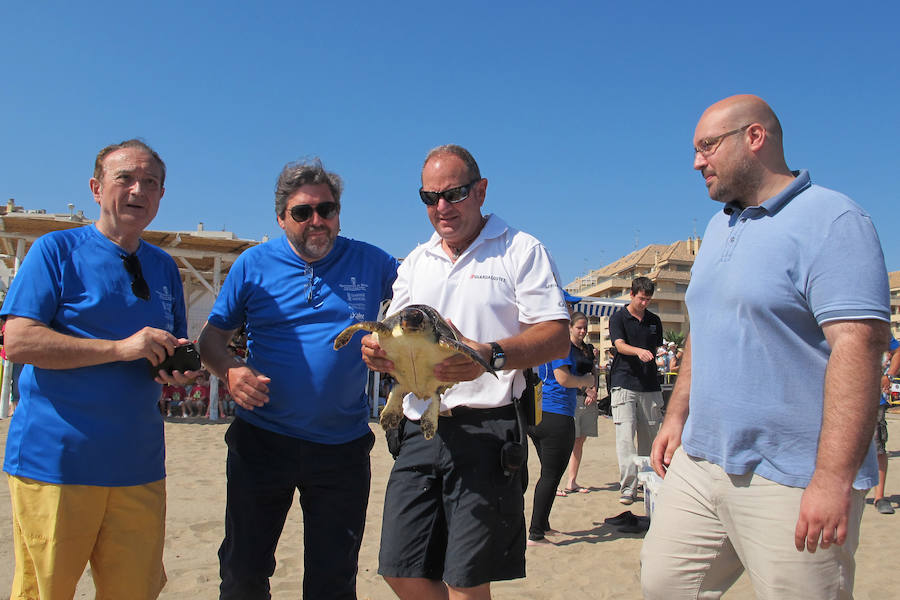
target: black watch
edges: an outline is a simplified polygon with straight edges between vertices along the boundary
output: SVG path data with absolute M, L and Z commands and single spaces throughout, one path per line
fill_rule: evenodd
M 495 370 L 502 370 L 506 363 L 506 356 L 501 346 L 495 342 L 490 342 L 491 350 L 490 366 Z

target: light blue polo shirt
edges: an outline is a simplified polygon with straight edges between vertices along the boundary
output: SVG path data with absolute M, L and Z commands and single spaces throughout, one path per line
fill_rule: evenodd
M 694 265 L 686 299 L 691 325 L 691 382 L 690 411 L 683 434 L 683 447 L 688 454 L 717 464 L 730 474 L 754 473 L 787 486 L 807 487 L 814 470 L 823 413 L 824 375 L 830 352 L 821 325 L 836 319 L 890 319 L 888 280 L 880 242 L 870 217 L 854 202 L 842 194 L 811 184 L 808 172 L 803 170 L 785 190 L 755 208 L 729 204 L 710 220 Z M 875 449 L 871 447 L 853 486 L 865 490 L 878 482 Z

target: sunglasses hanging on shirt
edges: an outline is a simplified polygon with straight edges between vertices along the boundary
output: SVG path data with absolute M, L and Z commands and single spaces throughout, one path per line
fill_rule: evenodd
M 146 301 L 150 301 L 150 290 L 148 285 L 143 276 L 140 261 L 135 254 L 129 254 L 121 257 L 125 268 L 127 272 L 132 278 L 131 290 L 136 297 Z

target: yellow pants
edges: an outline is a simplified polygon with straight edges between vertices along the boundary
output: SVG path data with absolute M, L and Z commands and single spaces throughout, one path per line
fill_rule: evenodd
M 116 487 L 52 484 L 15 476 L 8 476 L 12 504 L 14 549 L 16 566 L 10 600 L 72 600 L 76 586 L 89 560 L 98 600 L 151 600 L 156 598 L 167 581 L 162 560 L 165 531 L 165 479 L 138 486 Z

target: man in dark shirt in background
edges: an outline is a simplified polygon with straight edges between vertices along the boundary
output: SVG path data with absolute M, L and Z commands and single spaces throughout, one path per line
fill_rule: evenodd
M 617 351 L 609 375 L 611 383 L 611 410 L 616 429 L 616 450 L 620 473 L 620 503 L 628 505 L 632 503 L 636 494 L 637 470 L 633 458 L 636 454 L 634 438 L 637 434 L 637 455 L 649 456 L 651 445 L 660 425 L 663 401 L 654 358 L 656 349 L 663 344 L 663 334 L 662 323 L 658 316 L 647 309 L 656 286 L 648 277 L 637 277 L 632 281 L 631 300 L 625 310 L 618 311 L 611 316 L 609 322 L 610 339 Z

